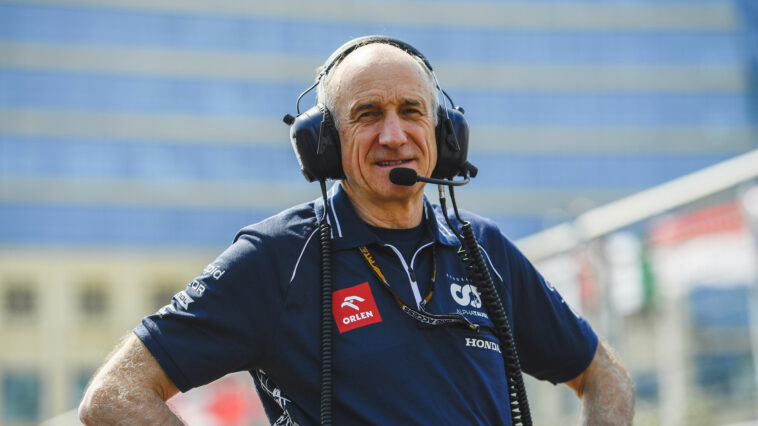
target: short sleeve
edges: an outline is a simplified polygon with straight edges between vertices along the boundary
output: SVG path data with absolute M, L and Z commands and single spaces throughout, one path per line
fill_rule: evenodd
M 547 380 L 555 384 L 573 379 L 586 369 L 594 356 L 598 340 L 597 335 L 585 319 L 579 315 L 566 303 L 562 297 L 542 276 L 531 263 L 511 242 L 506 239 L 506 252 L 511 273 L 515 338 L 520 361 L 523 371 L 541 380 Z
M 279 309 L 281 297 L 277 278 L 266 255 L 261 249 L 262 243 L 259 239 L 247 235 L 240 238 L 226 250 L 183 290 L 175 295 L 170 303 L 154 314 L 144 318 L 134 331 L 150 351 L 173 382 L 183 392 L 195 387 L 208 383 L 231 372 L 251 369 L 262 359 L 266 347 L 265 343 L 273 333 L 271 320 Z

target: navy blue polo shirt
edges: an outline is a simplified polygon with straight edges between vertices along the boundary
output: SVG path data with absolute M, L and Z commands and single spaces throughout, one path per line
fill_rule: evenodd
M 424 233 L 415 250 L 404 257 L 396 244 L 384 240 L 358 217 L 341 185 L 334 185 L 326 209 L 333 236 L 334 424 L 511 424 L 503 358 L 475 283 L 471 282 L 457 252 L 460 244 L 446 223 L 439 207 L 424 199 Z M 157 313 L 144 318 L 134 330 L 178 388 L 184 391 L 210 382 L 228 373 L 246 370 L 251 373 L 270 422 L 280 424 L 317 424 L 319 420 L 320 366 L 320 264 L 318 221 L 325 209 L 321 199 L 289 209 L 239 232 L 233 244 Z M 573 379 L 590 364 L 598 341 L 587 322 L 576 314 L 491 221 L 465 212 L 463 219 L 470 221 L 512 326 L 523 371 L 538 378 L 556 383 Z M 477 331 L 462 325 L 433 326 L 421 323 L 402 311 L 395 297 L 417 310 L 426 297 L 426 311 L 437 314 L 457 314 L 482 327 Z M 365 245 L 392 291 L 386 289 L 359 249 Z

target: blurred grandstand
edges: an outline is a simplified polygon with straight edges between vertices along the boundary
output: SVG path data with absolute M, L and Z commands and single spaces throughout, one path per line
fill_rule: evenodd
M 480 168 L 479 177 L 458 193 L 461 206 L 496 219 L 504 233 L 517 240 L 577 310 L 581 310 L 618 349 L 638 384 L 638 424 L 720 424 L 758 419 L 754 314 L 751 305 L 756 285 L 755 217 L 752 213 L 758 140 L 758 2 L 746 0 L 477 1 L 383 0 L 261 1 L 77 0 L 0 1 L 0 342 L 0 425 L 32 425 L 74 408 L 89 377 L 118 339 L 143 316 L 162 306 L 228 244 L 238 229 L 294 204 L 318 197 L 318 189 L 301 178 L 281 116 L 294 112 L 296 96 L 312 82 L 315 68 L 344 40 L 376 32 L 408 40 L 431 60 L 446 91 L 464 108 L 472 128 L 470 161 Z M 173 400 L 174 407 L 198 424 L 253 424 L 262 417 L 250 388 L 237 399 L 227 397 L 245 377 L 233 376 Z M 536 424 L 565 423 L 575 419 L 578 405 L 570 390 L 529 382 Z M 638 200 L 636 217 L 628 208 L 606 209 L 619 200 Z M 723 183 L 689 197 L 680 196 L 705 185 L 697 176 Z M 739 179 L 720 179 L 737 165 L 747 170 Z M 694 184 L 659 187 L 688 174 Z M 658 185 L 659 199 L 636 198 Z

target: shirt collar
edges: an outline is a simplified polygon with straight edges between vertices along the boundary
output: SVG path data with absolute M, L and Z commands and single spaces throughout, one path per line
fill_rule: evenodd
M 339 183 L 335 183 L 328 193 L 328 221 L 331 227 L 333 249 L 338 250 L 353 248 L 379 242 L 376 234 L 370 230 L 366 224 L 358 215 L 353 207 L 347 194 Z M 446 222 L 439 206 L 432 204 L 424 195 L 424 212 L 427 229 L 431 231 L 430 234 L 435 236 L 435 242 L 450 246 L 455 246 L 459 244 L 455 234 L 451 231 Z M 323 202 L 320 198 L 316 203 L 317 217 L 321 217 L 323 213 Z

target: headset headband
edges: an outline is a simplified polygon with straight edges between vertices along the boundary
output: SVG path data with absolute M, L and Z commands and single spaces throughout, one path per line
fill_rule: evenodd
M 338 48 L 325 62 L 316 79 L 317 83 L 332 70 L 331 69 L 344 59 L 348 55 L 358 48 L 367 45 L 377 43 L 392 45 L 421 60 L 429 71 L 433 71 L 431 64 L 422 53 L 404 41 L 392 37 L 377 35 L 369 35 L 350 40 Z

